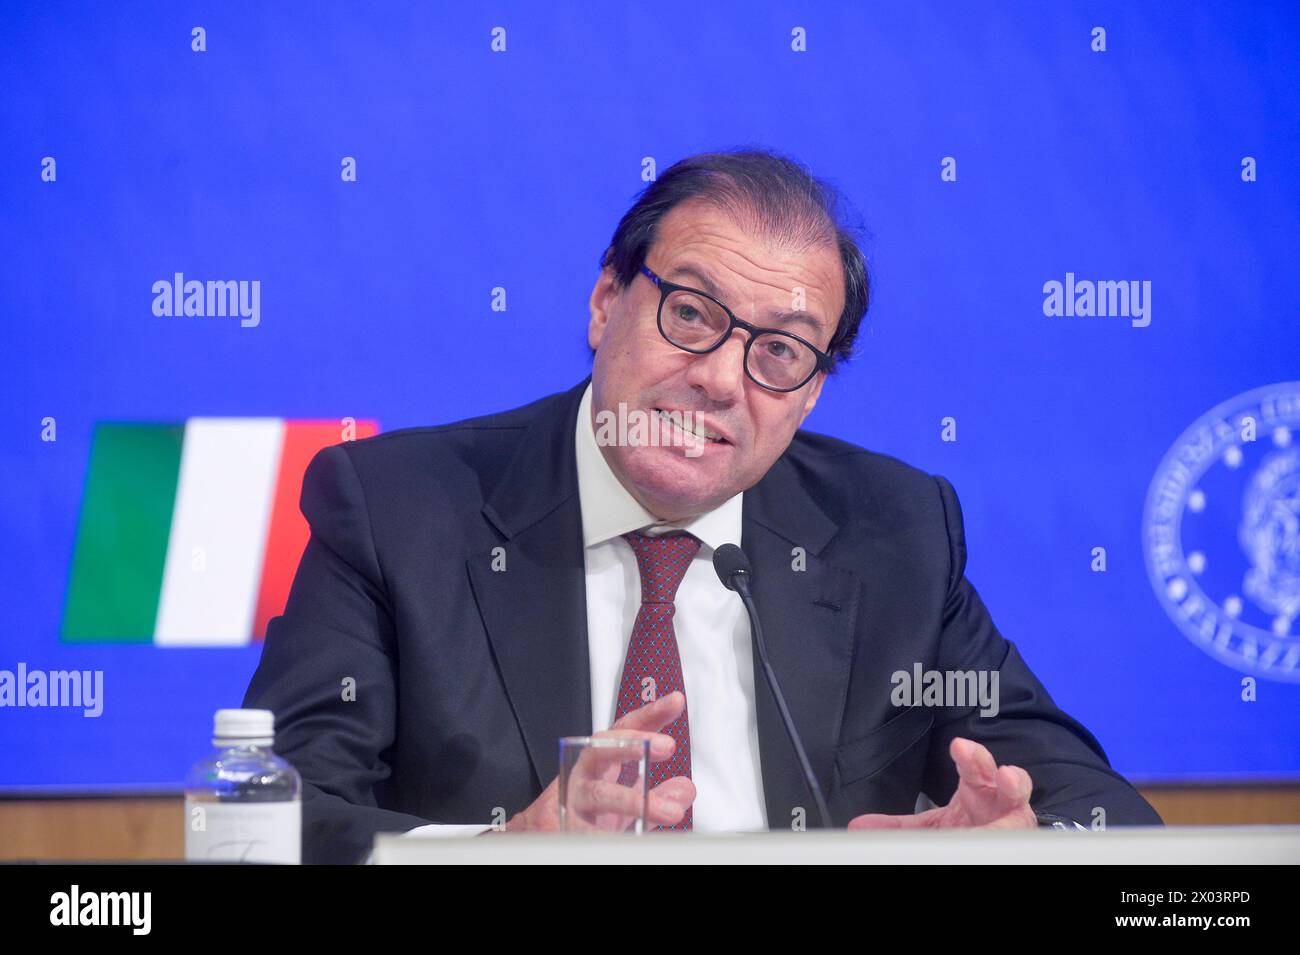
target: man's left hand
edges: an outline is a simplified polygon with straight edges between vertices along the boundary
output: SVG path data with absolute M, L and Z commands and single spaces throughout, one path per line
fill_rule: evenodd
M 1011 765 L 998 766 L 988 749 L 975 741 L 959 737 L 952 740 L 949 749 L 960 779 L 957 789 L 948 805 L 909 815 L 893 815 L 874 813 L 857 816 L 848 823 L 848 829 L 966 828 L 994 829 L 1035 828 L 1038 820 L 1029 803 L 1033 781 L 1024 769 Z

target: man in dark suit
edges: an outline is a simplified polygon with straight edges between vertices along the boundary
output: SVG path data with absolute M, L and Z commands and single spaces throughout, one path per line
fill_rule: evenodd
M 395 432 L 321 451 L 306 473 L 301 502 L 312 532 L 283 615 L 273 621 L 244 705 L 276 712 L 276 748 L 304 778 L 304 861 L 359 862 L 380 830 L 452 834 L 555 829 L 558 737 L 619 734 L 651 742 L 649 821 L 664 828 L 714 830 L 816 826 L 795 753 L 752 649 L 748 618 L 709 564 L 721 543 L 739 543 L 752 562 L 755 599 L 771 659 L 836 826 L 1034 826 L 1049 818 L 1073 824 L 1160 824 L 1155 811 L 1108 763 L 1094 736 L 1055 705 L 1011 643 L 1002 638 L 964 572 L 966 549 L 959 503 L 948 481 L 841 441 L 799 430 L 836 363 L 849 354 L 868 301 L 867 273 L 856 244 L 835 217 L 835 195 L 795 163 L 768 153 L 745 151 L 684 159 L 647 188 L 618 226 L 590 300 L 593 375 L 570 390 L 504 413 L 438 427 Z M 965 676 L 993 696 L 950 698 Z M 937 674 L 934 696 L 902 685 L 924 674 Z M 919 796 L 936 805 L 917 814 Z

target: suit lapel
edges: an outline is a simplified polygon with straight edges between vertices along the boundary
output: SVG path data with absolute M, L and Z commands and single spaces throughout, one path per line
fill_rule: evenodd
M 745 493 L 741 544 L 752 564 L 754 599 L 771 661 L 816 776 L 829 797 L 835 751 L 846 700 L 862 580 L 855 574 L 832 565 L 818 555 L 838 530 L 807 490 L 784 455 L 755 486 Z M 820 823 L 755 649 L 754 674 L 760 758 L 769 829 L 785 829 L 791 825 L 793 812 L 802 807 L 809 827 Z
M 491 549 L 467 560 L 468 572 L 485 629 L 528 750 L 539 788 L 548 784 L 558 772 L 558 738 L 591 733 L 590 685 L 582 528 L 574 446 L 576 412 L 587 381 L 552 399 L 553 404 L 540 411 L 528 426 L 513 457 L 483 508 L 483 515 L 503 537 L 504 569 L 495 569 Z

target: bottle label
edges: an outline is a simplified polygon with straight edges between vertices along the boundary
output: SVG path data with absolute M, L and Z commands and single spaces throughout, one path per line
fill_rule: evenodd
M 255 803 L 193 801 L 187 799 L 185 857 L 189 861 L 233 861 L 262 863 L 301 864 L 301 800 Z

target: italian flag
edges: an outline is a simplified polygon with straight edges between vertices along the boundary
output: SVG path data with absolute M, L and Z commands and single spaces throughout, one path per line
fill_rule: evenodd
M 298 507 L 303 475 L 314 453 L 325 447 L 378 433 L 374 421 L 288 421 L 277 418 L 192 418 L 180 424 L 99 423 L 95 428 L 61 634 L 64 642 L 131 642 L 178 646 L 235 646 L 263 639 L 268 621 L 283 611 L 289 588 L 310 533 Z

